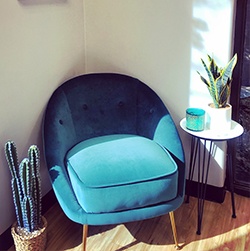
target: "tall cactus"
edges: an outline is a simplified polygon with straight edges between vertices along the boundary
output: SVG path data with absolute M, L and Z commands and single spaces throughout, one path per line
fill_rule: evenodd
M 33 187 L 31 191 L 31 197 L 33 198 L 34 202 L 34 219 L 33 228 L 35 228 L 40 225 L 41 221 L 41 197 L 42 199 L 41 192 L 41 187 L 40 168 L 40 153 L 38 147 L 35 145 L 31 145 L 28 151 L 29 161 L 31 168 L 32 187 Z
M 13 199 L 16 213 L 18 226 L 25 228 L 27 231 L 31 232 L 39 228 L 41 221 L 41 189 L 40 166 L 40 156 L 38 147 L 34 145 L 30 146 L 28 153 L 28 158 L 24 158 L 19 166 L 16 144 L 12 141 L 8 141 L 5 145 L 5 153 L 9 168 L 12 176 L 11 183 L 13 195 Z
M 23 227 L 23 221 L 21 209 L 21 205 L 23 196 L 19 177 L 19 164 L 16 146 L 13 141 L 10 141 L 5 144 L 5 155 L 7 160 L 11 175 L 11 186 L 13 195 L 13 199 L 14 203 L 18 226 Z

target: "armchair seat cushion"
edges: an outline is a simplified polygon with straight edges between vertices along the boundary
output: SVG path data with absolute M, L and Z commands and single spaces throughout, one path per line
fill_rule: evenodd
M 78 202 L 87 213 L 98 213 L 113 212 L 129 210 L 133 208 L 139 208 L 169 201 L 177 197 L 178 171 L 176 164 L 168 152 L 161 146 L 152 140 L 137 135 L 119 134 L 114 135 L 110 135 L 92 138 L 79 143 L 69 150 L 66 156 L 66 162 L 71 183 Z

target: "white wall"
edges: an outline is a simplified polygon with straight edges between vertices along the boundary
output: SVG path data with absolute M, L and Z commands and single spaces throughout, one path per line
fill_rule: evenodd
M 86 64 L 88 72 L 108 71 L 125 73 L 135 76 L 151 86 L 161 97 L 169 108 L 177 126 L 184 116 L 187 107 L 205 107 L 211 100 L 205 85 L 201 83 L 196 70 L 204 72 L 201 65 L 200 58 L 205 57 L 207 53 L 213 55 L 219 64 L 225 64 L 230 57 L 234 0 L 174 0 L 122 0 L 118 1 L 108 0 L 85 0 L 85 24 Z M 224 168 L 226 144 L 218 144 L 209 179 L 209 184 L 222 187 L 225 179 L 225 168 Z M 190 145 L 190 138 L 180 130 L 188 160 Z
M 85 67 L 84 62 L 83 5 L 82 0 L 10 0 L 6 1 L 0 1 L 0 100 L 1 104 L 0 111 L 0 234 L 12 224 L 15 219 L 11 192 L 10 187 L 10 176 L 4 155 L 4 145 L 7 140 L 11 139 L 15 141 L 19 151 L 20 159 L 26 156 L 27 148 L 32 144 L 38 144 L 41 150 L 41 122 L 45 106 L 53 90 L 64 80 L 84 72 Z M 43 160 L 41 169 L 42 175 L 43 194 L 45 195 L 50 188 L 47 172 Z
M 1 102 L 0 115 L 0 186 L 0 234 L 15 220 L 9 180 L 10 176 L 3 153 L 3 146 L 7 139 L 13 139 L 17 144 L 21 157 L 25 157 L 28 146 L 36 143 L 41 147 L 41 126 L 42 116 L 47 101 L 53 90 L 66 79 L 84 72 L 118 72 L 132 75 L 144 81 L 154 89 L 161 97 L 169 108 L 177 125 L 184 115 L 186 108 L 195 103 L 197 98 L 201 95 L 209 97 L 205 89 L 196 86 L 197 78 L 194 74 L 199 67 L 198 63 L 200 55 L 213 52 L 223 61 L 227 61 L 229 55 L 233 0 L 153 0 L 56 0 L 9 0 L 0 2 L 0 84 L 1 88 L 0 97 Z M 44 195 L 50 188 L 46 169 L 42 162 L 43 190 Z M 189 149 L 189 137 L 184 133 L 180 131 L 187 154 Z M 217 40 L 224 46 L 223 55 L 217 45 Z M 219 16 L 225 9 L 229 15 Z M 218 32 L 221 28 L 225 33 Z M 208 43 L 208 37 L 213 39 Z
M 189 97 L 189 88 L 191 53 L 192 5 L 190 1 L 185 1 L 159 0 L 155 1 L 147 0 L 125 0 L 121 1 L 103 0 L 85 0 L 86 53 L 87 52 L 86 58 L 87 72 L 109 71 L 114 72 L 119 72 L 132 75 L 144 81 L 156 90 L 165 101 L 170 108 L 176 120 L 180 119 L 184 114 L 185 107 L 187 106 Z

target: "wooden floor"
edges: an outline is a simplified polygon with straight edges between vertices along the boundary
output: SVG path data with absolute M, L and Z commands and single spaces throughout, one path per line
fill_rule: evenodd
M 202 229 L 201 235 L 196 235 L 197 202 L 195 198 L 191 197 L 189 204 L 183 204 L 179 209 L 175 211 L 175 217 L 179 242 L 183 251 L 208 251 L 212 250 L 225 251 L 250 251 L 250 199 L 235 194 L 237 215 L 236 219 L 231 219 L 231 205 L 230 194 L 227 193 L 226 198 L 223 204 L 206 201 L 205 205 Z M 122 251 L 127 250 L 132 251 L 168 251 L 175 250 L 170 222 L 169 215 L 165 215 L 153 219 L 119 225 L 104 226 L 98 227 L 90 225 L 87 243 L 87 251 Z M 82 226 L 72 222 L 65 216 L 58 205 L 56 204 L 45 215 L 48 221 L 48 236 L 47 251 L 68 250 L 75 251 L 82 250 Z M 15 250 L 13 246 L 9 251 Z

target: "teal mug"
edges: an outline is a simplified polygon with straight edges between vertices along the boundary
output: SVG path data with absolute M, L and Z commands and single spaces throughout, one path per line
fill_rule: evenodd
M 186 109 L 186 128 L 193 131 L 202 131 L 204 130 L 205 120 L 205 112 L 203 109 L 197 108 L 190 108 Z

